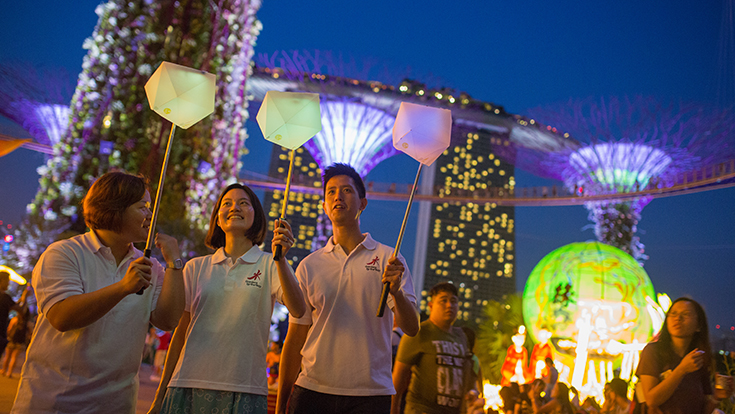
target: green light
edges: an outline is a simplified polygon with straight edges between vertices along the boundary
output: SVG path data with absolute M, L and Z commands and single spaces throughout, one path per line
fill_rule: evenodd
M 534 340 L 540 329 L 545 328 L 552 332 L 552 340 L 576 340 L 578 332 L 577 321 L 583 312 L 591 313 L 595 334 L 591 341 L 599 340 L 603 344 L 612 339 L 624 344 L 629 344 L 636 340 L 640 343 L 646 343 L 650 338 L 654 327 L 646 305 L 646 297 L 656 299 L 652 283 L 643 268 L 629 255 L 614 247 L 597 242 L 571 243 L 555 250 L 543 258 L 536 266 L 530 275 L 523 294 L 523 312 L 526 325 Z

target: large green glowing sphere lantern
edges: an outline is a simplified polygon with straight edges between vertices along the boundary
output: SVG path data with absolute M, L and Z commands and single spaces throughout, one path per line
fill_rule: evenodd
M 580 328 L 587 331 L 584 342 L 600 356 L 604 356 L 611 343 L 615 346 L 619 344 L 645 343 L 649 341 L 656 324 L 648 310 L 650 304 L 655 304 L 655 294 L 652 283 L 644 270 L 631 256 L 619 249 L 599 242 L 579 242 L 560 247 L 543 258 L 530 274 L 523 293 L 523 315 L 529 331 L 535 340 L 541 328 L 552 332 L 551 340 L 557 350 L 563 353 L 573 354 L 573 349 L 580 340 Z

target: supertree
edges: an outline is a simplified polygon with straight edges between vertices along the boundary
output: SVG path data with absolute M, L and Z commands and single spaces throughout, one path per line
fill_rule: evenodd
M 0 65 L 0 114 L 22 126 L 33 138 L 40 148 L 52 146 L 59 142 L 61 136 L 68 126 L 69 114 L 68 101 L 72 94 L 72 90 L 63 71 L 55 70 L 38 70 L 29 65 L 17 63 Z
M 533 148 L 516 144 L 515 164 L 519 167 L 545 177 L 561 180 L 569 190 L 580 196 L 595 195 L 610 195 L 609 200 L 585 202 L 598 240 L 621 249 L 642 263 L 646 258 L 643 245 L 636 234 L 642 210 L 652 199 L 645 191 L 672 185 L 679 174 L 699 167 L 713 165 L 733 155 L 732 135 L 735 125 L 729 112 L 705 108 L 692 104 L 662 104 L 650 97 L 572 100 L 565 104 L 529 110 L 533 122 L 543 121 L 549 129 L 565 131 L 566 135 L 585 142 L 580 142 L 570 139 L 567 144 L 556 148 Z M 616 199 L 614 195 L 643 192 L 640 197 Z
M 68 231 L 74 233 L 84 232 L 85 227 L 77 208 L 85 190 L 95 178 L 110 169 L 119 168 L 153 177 L 157 176 L 168 127 L 162 119 L 149 110 L 143 86 L 159 62 L 165 60 L 215 73 L 218 79 L 215 114 L 177 136 L 179 143 L 173 150 L 161 211 L 164 230 L 184 237 L 205 229 L 204 212 L 209 211 L 217 192 L 226 182 L 236 179 L 240 167 L 239 156 L 243 154 L 246 135 L 243 125 L 248 116 L 245 83 L 249 75 L 254 43 L 261 27 L 255 16 L 261 1 L 219 0 L 207 2 L 189 2 L 140 0 L 134 1 L 112 0 L 97 6 L 98 22 L 92 35 L 83 45 L 87 51 L 70 108 L 69 123 L 47 164 L 39 169 L 41 175 L 39 192 L 28 208 L 28 215 L 17 234 L 37 239 L 18 243 L 17 261 L 21 268 L 29 269 L 42 250 L 54 238 L 41 236 Z M 186 203 L 182 213 L 182 196 Z

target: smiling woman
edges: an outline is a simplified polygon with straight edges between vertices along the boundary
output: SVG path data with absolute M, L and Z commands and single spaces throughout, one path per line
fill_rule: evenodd
M 208 247 L 216 250 L 214 254 L 196 258 L 187 263 L 184 272 L 186 308 L 170 344 L 161 381 L 150 413 L 206 410 L 206 412 L 228 408 L 233 411 L 265 414 L 267 406 L 266 355 L 271 313 L 276 300 L 286 305 L 291 314 L 303 315 L 305 305 L 292 269 L 285 258 L 285 254 L 294 242 L 289 223 L 280 220 L 275 227 L 272 247 L 281 246 L 284 254 L 278 261 L 257 246 L 264 241 L 267 225 L 264 210 L 257 196 L 249 187 L 235 183 L 223 189 L 211 214 L 209 231 L 205 240 Z
M 149 196 L 144 178 L 120 172 L 103 174 L 93 185 L 84 199 L 84 218 L 91 230 L 84 234 L 53 243 L 43 254 L 34 269 L 32 281 L 38 304 L 39 314 L 13 409 L 13 413 L 54 411 L 67 412 L 90 411 L 134 412 L 141 351 L 150 322 L 162 329 L 171 329 L 181 315 L 184 303 L 181 270 L 164 270 L 158 261 L 147 258 L 133 246 L 134 242 L 145 240 L 151 216 Z M 178 242 L 172 237 L 158 233 L 155 241 L 168 263 L 180 256 Z M 135 295 L 140 289 L 151 286 L 140 295 Z M 67 355 L 76 355 L 71 361 Z

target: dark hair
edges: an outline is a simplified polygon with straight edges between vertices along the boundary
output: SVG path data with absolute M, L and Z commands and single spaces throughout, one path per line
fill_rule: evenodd
M 6 271 L 0 271 L 0 280 L 7 279 L 9 280 L 10 278 L 10 273 Z
M 538 378 L 537 378 L 532 381 L 531 386 L 534 387 L 539 383 L 540 383 L 545 387 L 546 384 L 542 379 Z
M 458 291 L 455 285 L 451 283 L 447 282 L 440 282 L 432 287 L 429 293 L 429 297 L 433 298 L 433 297 L 441 292 L 446 292 L 458 297 Z
M 559 391 L 557 394 L 556 400 L 562 408 L 561 412 L 567 414 L 574 414 L 575 410 L 573 408 L 569 399 L 569 388 L 565 383 L 561 382 L 557 382 L 556 387 L 558 387 Z
M 711 373 L 712 367 L 711 345 L 710 343 L 707 318 L 704 310 L 700 304 L 692 299 L 684 297 L 680 297 L 673 302 L 667 313 L 661 329 L 657 336 L 656 342 L 660 344 L 658 349 L 659 357 L 664 363 L 672 363 L 675 355 L 673 348 L 671 335 L 668 329 L 667 324 L 670 312 L 673 307 L 676 303 L 685 301 L 691 303 L 695 309 L 699 330 L 695 332 L 688 348 L 685 352 L 688 353 L 696 348 L 705 352 L 704 357 L 706 370 Z
M 217 249 L 225 246 L 226 239 L 226 235 L 219 225 L 217 219 L 219 210 L 223 199 L 230 190 L 239 189 L 245 191 L 249 198 L 254 211 L 254 218 L 252 226 L 245 232 L 245 237 L 252 241 L 254 245 L 259 245 L 265 240 L 266 226 L 266 219 L 264 211 L 259 199 L 250 188 L 242 184 L 234 183 L 226 187 L 220 195 L 213 209 L 210 220 L 209 229 L 205 239 L 205 245 L 213 249 Z
M 147 181 L 144 177 L 116 171 L 106 173 L 97 179 L 92 185 L 82 201 L 82 207 L 84 219 L 87 226 L 92 229 L 109 230 L 115 232 L 122 232 L 124 212 L 127 208 L 141 200 L 144 196 L 147 189 Z
M 364 183 L 358 172 L 354 168 L 347 164 L 340 163 L 336 163 L 324 169 L 322 176 L 323 194 L 326 195 L 326 186 L 330 179 L 336 176 L 344 175 L 352 178 L 356 187 L 360 199 L 364 199 L 366 196 L 366 192 Z
M 628 383 L 620 378 L 614 378 L 606 384 L 607 387 L 610 391 L 619 396 L 625 397 L 627 398 Z
M 551 365 L 553 365 L 553 359 L 549 357 L 546 357 L 545 359 L 545 363 Z

